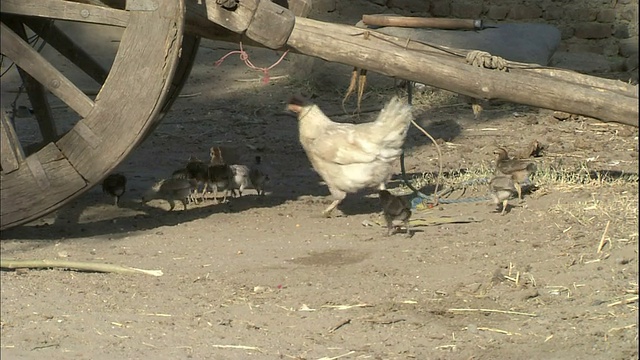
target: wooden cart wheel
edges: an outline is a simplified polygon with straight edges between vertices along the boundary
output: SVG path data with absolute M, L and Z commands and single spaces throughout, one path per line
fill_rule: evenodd
M 185 8 L 184 1 L 141 0 L 124 2 L 119 0 L 92 1 L 95 5 L 57 0 L 2 0 L 1 53 L 17 65 L 36 117 L 43 141 L 33 153 L 26 152 L 4 109 L 1 121 L 0 229 L 6 229 L 40 217 L 58 208 L 98 183 L 123 160 L 160 120 L 177 96 L 189 73 L 199 44 L 199 37 L 183 35 Z M 101 69 L 100 64 L 55 25 L 55 20 L 62 20 L 123 27 L 122 37 L 110 70 Z M 63 56 L 101 86 L 94 99 L 87 95 L 28 43 L 26 27 L 42 37 Z M 69 131 L 58 133 L 48 99 L 51 94 L 65 103 L 78 119 Z

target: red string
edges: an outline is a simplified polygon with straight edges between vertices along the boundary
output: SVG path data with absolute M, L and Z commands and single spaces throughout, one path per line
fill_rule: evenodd
M 289 51 L 290 50 L 286 50 L 283 54 L 275 63 L 270 66 L 266 68 L 262 67 L 257 67 L 250 61 L 249 56 L 247 52 L 243 50 L 242 42 L 239 43 L 240 50 L 235 50 L 228 53 L 215 62 L 216 67 L 220 66 L 225 59 L 229 56 L 235 54 L 239 54 L 240 58 L 245 64 L 248 68 L 259 71 L 263 72 L 263 77 L 262 82 L 265 84 L 269 83 L 270 78 L 269 71 L 276 66 L 282 61 Z

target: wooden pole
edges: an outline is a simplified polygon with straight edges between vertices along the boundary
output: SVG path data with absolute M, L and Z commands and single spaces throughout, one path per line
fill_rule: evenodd
M 591 76 L 575 74 L 575 81 L 571 82 L 526 69 L 513 69 L 508 72 L 475 67 L 453 57 L 442 56 L 406 49 L 398 45 L 403 43 L 403 39 L 385 36 L 373 31 L 346 25 L 327 23 L 305 18 L 296 18 L 295 26 L 287 42 L 289 47 L 300 53 L 377 72 L 385 75 L 419 82 L 476 98 L 502 100 L 592 117 L 605 122 L 614 122 L 638 127 L 638 86 L 620 86 L 629 89 L 625 92 L 634 96 L 626 96 L 620 93 L 598 87 L 580 84 L 581 77 L 586 84 Z M 395 39 L 394 43 L 388 40 Z M 410 41 L 404 40 L 407 45 Z
M 364 24 L 372 26 L 391 26 L 400 27 L 423 28 L 454 29 L 459 29 L 478 30 L 482 29 L 482 20 L 466 19 L 432 18 L 418 17 L 407 17 L 392 15 L 363 15 L 362 20 Z

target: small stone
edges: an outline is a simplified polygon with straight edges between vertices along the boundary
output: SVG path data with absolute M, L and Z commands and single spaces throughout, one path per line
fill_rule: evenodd
M 611 9 L 603 9 L 598 12 L 596 19 L 596 21 L 603 23 L 613 23 L 615 20 L 616 15 L 615 10 Z
M 527 291 L 525 291 L 523 292 L 521 298 L 524 302 L 525 301 L 538 297 L 540 295 L 537 289 L 531 289 Z
M 613 26 L 610 24 L 599 23 L 593 22 L 589 22 L 585 23 L 580 23 L 575 26 L 575 36 L 579 38 L 586 39 L 603 39 L 608 37 L 612 35 L 613 30 Z
M 571 114 L 564 112 L 558 111 L 554 111 L 553 113 L 553 117 L 561 121 L 564 121 L 570 118 Z

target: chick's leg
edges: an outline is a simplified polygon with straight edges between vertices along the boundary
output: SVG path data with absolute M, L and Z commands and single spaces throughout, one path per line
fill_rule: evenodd
M 407 218 L 404 223 L 406 230 L 406 237 L 411 238 L 413 235 L 413 231 L 411 227 L 409 225 L 409 221 Z
M 518 199 L 521 200 L 522 200 L 522 189 L 520 184 L 518 183 L 520 182 L 514 182 L 514 186 L 518 195 Z
M 218 186 L 219 185 L 214 184 L 213 187 L 213 202 L 214 204 L 218 204 L 217 196 Z
M 508 199 L 506 199 L 502 201 L 502 208 L 501 215 L 505 215 L 508 204 Z

